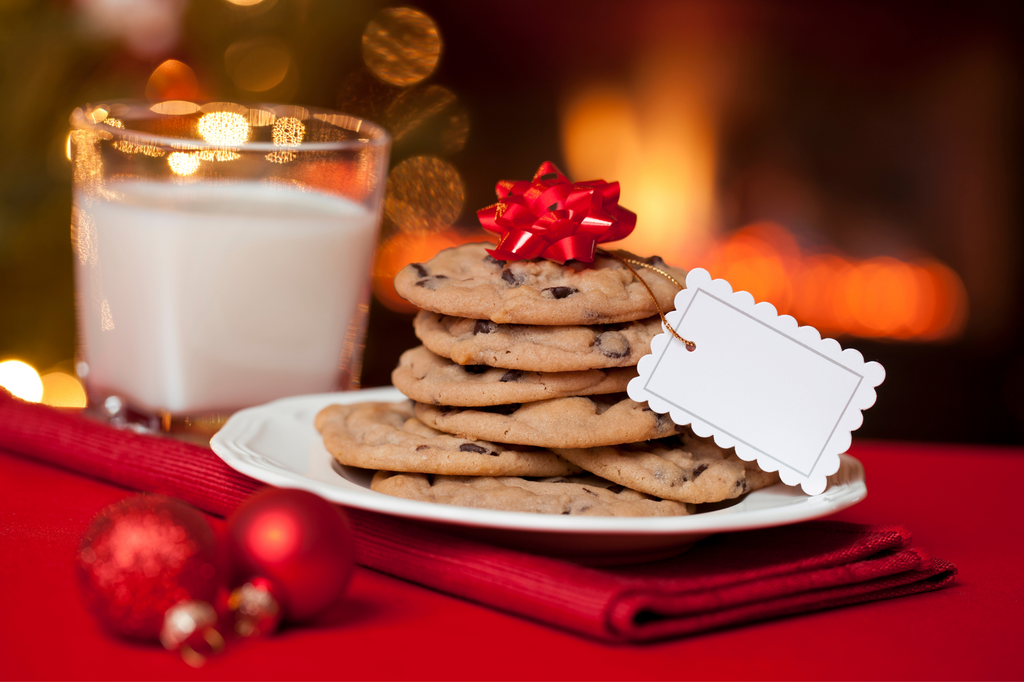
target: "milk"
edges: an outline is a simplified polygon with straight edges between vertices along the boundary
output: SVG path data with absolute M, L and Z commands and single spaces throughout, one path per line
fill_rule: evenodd
M 164 183 L 126 182 L 106 185 L 107 199 L 86 201 L 76 195 L 75 238 L 80 350 L 88 367 L 87 385 L 92 399 L 116 394 L 138 409 L 180 415 L 228 411 L 289 395 L 335 390 L 344 346 L 356 345 L 364 315 L 377 218 L 359 204 L 324 194 L 251 183 Z

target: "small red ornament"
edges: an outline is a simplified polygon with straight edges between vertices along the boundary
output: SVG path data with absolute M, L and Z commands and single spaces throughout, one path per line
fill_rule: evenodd
M 196 510 L 179 501 L 160 496 L 141 495 L 126 499 L 103 510 L 93 521 L 82 540 L 76 562 L 80 587 L 87 606 L 110 632 L 133 639 L 156 640 L 160 633 L 166 611 L 183 602 L 212 602 L 217 590 L 217 559 L 215 535 L 205 518 Z
M 236 605 L 258 603 L 253 617 L 258 621 L 252 631 L 267 634 L 281 617 L 290 621 L 305 621 L 319 614 L 338 601 L 347 587 L 354 565 L 353 534 L 348 519 L 340 509 L 311 493 L 298 490 L 268 488 L 253 495 L 229 517 L 226 535 L 227 553 L 233 560 L 232 585 L 241 586 L 231 597 Z M 269 596 L 275 605 L 257 606 Z M 250 584 L 248 599 L 239 590 L 246 589 L 244 583 Z M 237 623 L 245 614 L 238 611 Z
M 568 260 L 593 261 L 597 244 L 623 239 L 635 228 L 637 216 L 619 205 L 619 182 L 608 183 L 602 180 L 573 183 L 551 162 L 543 162 L 531 181 L 499 181 L 496 187 L 499 202 L 478 211 L 478 217 L 484 229 L 499 235 L 498 245 L 488 253 L 498 260 L 527 260 L 539 257 L 562 263 Z

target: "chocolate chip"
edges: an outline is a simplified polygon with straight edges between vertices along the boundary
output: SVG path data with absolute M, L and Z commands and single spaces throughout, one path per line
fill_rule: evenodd
M 587 493 L 593 496 L 597 496 L 597 493 L 596 493 L 589 489 L 585 487 L 582 488 L 583 492 Z
M 518 381 L 522 377 L 523 373 L 521 370 L 510 370 L 503 375 L 500 379 L 501 383 Z
M 579 291 L 575 288 L 563 286 L 559 286 L 557 287 L 550 287 L 542 290 L 542 294 L 545 294 L 547 297 L 555 299 L 563 299 Z
M 477 320 L 474 326 L 473 334 L 489 334 L 494 332 L 498 329 L 496 324 L 488 320 Z
M 664 268 L 668 267 L 664 260 L 659 256 L 655 255 L 650 257 L 646 259 L 647 264 L 660 268 Z
M 439 280 L 447 279 L 447 277 L 443 275 L 438 275 L 434 276 L 429 276 L 416 282 L 416 286 L 422 287 L 432 291 L 436 290 L 436 285 Z
M 473 408 L 479 411 L 508 416 L 520 408 L 521 404 L 508 404 L 506 405 L 501 405 Z
M 497 265 L 501 266 L 504 265 L 504 261 L 499 260 L 495 258 L 492 255 L 488 254 L 483 259 L 485 263 L 492 265 Z
M 517 287 L 523 285 L 526 276 L 514 274 L 511 269 L 507 266 L 502 270 L 501 277 L 510 287 Z
M 692 472 L 692 477 L 694 480 L 700 476 L 708 467 L 708 465 L 703 463 L 697 465 Z
M 466 365 L 461 368 L 466 372 L 472 374 L 481 374 L 487 371 L 490 367 L 483 365 Z
M 475 444 L 471 443 L 465 443 L 459 446 L 459 451 L 464 452 L 470 452 L 478 454 L 488 454 L 492 456 L 498 456 L 498 453 L 493 452 Z
M 624 335 L 616 331 L 608 331 L 601 334 L 595 339 L 594 344 L 604 356 L 611 358 L 622 358 L 630 355 L 630 346 Z
M 619 494 L 625 489 L 623 485 L 614 484 L 607 487 L 606 490 L 615 494 Z
M 422 264 L 418 263 L 411 263 L 410 265 L 416 270 L 418 277 L 423 278 L 429 276 L 429 272 Z
M 416 451 L 419 452 L 424 450 L 429 449 L 430 446 L 426 445 L 420 445 L 415 448 Z

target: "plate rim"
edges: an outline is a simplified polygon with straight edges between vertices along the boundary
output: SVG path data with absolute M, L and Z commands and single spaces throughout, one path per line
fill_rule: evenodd
M 358 493 L 308 476 L 290 469 L 264 466 L 250 460 L 253 455 L 266 461 L 275 461 L 271 454 L 250 450 L 240 439 L 268 419 L 293 418 L 292 413 L 300 409 L 317 411 L 330 404 L 346 404 L 365 401 L 398 402 L 407 398 L 392 386 L 341 392 L 300 395 L 278 399 L 234 413 L 211 440 L 210 447 L 218 457 L 233 469 L 269 485 L 307 490 L 337 504 L 410 520 L 507 531 L 586 534 L 667 536 L 732 532 L 785 525 L 824 517 L 863 501 L 867 493 L 863 465 L 849 454 L 841 454 L 842 466 L 847 468 L 847 479 L 818 496 L 807 496 L 798 489 L 789 489 L 803 498 L 796 502 L 775 507 L 729 512 L 730 508 L 685 516 L 659 517 L 614 517 L 553 515 L 480 509 L 404 499 L 365 489 Z M 747 494 L 755 499 L 789 488 L 779 483 Z M 319 437 L 311 421 L 308 425 L 314 440 Z

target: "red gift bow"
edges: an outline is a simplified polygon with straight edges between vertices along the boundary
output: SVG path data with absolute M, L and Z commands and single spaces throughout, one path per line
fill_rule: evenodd
M 496 248 L 487 250 L 497 260 L 526 260 L 540 257 L 561 263 L 573 259 L 588 262 L 593 261 L 597 244 L 622 239 L 632 232 L 636 223 L 636 214 L 618 205 L 619 182 L 608 183 L 601 180 L 573 183 L 551 162 L 543 162 L 531 181 L 499 181 L 496 187 L 499 202 L 478 211 L 478 216 L 483 228 L 500 236 Z

